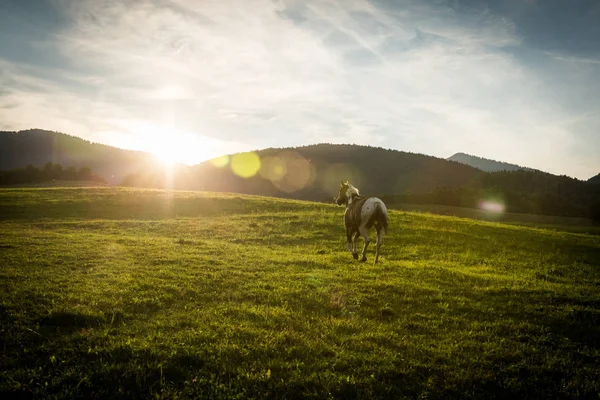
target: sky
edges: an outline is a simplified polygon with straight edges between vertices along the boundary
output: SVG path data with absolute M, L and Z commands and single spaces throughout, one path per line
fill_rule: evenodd
M 353 143 L 445 157 L 461 152 L 587 180 L 600 172 L 600 1 L 596 0 L 375 0 L 296 0 L 0 0 L 0 130 L 48 129 L 123 148 L 147 151 L 190 164 L 230 153 L 272 147 L 298 146 L 319 143 Z

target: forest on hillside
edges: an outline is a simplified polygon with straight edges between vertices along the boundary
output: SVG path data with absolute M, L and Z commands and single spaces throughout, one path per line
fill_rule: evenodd
M 600 174 L 597 175 L 591 178 L 586 182 L 594 184 L 599 184 L 600 186 Z
M 257 152 L 263 162 L 256 174 L 250 177 L 240 177 L 229 168 L 209 162 L 187 169 L 180 169 L 169 175 L 162 173 L 130 175 L 123 182 L 128 186 L 190 188 L 202 190 L 233 192 L 295 198 L 316 201 L 332 202 L 338 190 L 340 180 L 348 180 L 361 190 L 362 194 L 379 196 L 392 205 L 401 203 L 418 204 L 434 204 L 478 208 L 484 201 L 500 203 L 509 212 L 596 218 L 600 197 L 600 186 L 565 176 L 558 176 L 535 170 L 522 170 L 491 172 L 484 172 L 463 164 L 421 155 L 362 146 L 321 144 L 293 149 L 269 149 Z M 291 166 L 282 177 L 273 176 L 272 164 Z M 302 185 L 294 185 L 298 180 L 302 181 Z
M 500 171 L 502 172 L 480 173 L 476 179 L 465 185 L 453 188 L 449 187 L 439 187 L 427 192 L 412 192 L 382 197 L 389 203 L 435 204 L 474 208 L 479 208 L 482 202 L 494 202 L 504 206 L 506 212 L 527 213 L 549 215 L 577 217 L 588 217 L 600 222 L 600 185 L 595 185 L 564 176 L 557 176 L 537 171 Z
M 0 186 L 16 185 L 25 184 L 50 182 L 51 181 L 89 181 L 101 183 L 106 183 L 104 179 L 93 172 L 91 168 L 87 167 L 81 167 L 79 168 L 72 166 L 65 168 L 62 165 L 49 162 L 42 168 L 37 168 L 31 164 L 28 165 L 24 168 L 20 168 L 9 170 L 0 170 Z
M 241 176 L 235 172 L 236 157 L 243 157 L 243 154 L 227 156 L 224 164 L 209 161 L 193 166 L 188 169 L 180 168 L 171 175 L 160 172 L 154 172 L 130 175 L 124 181 L 126 185 L 157 187 L 191 188 L 202 190 L 235 192 L 276 196 L 318 201 L 329 201 L 337 192 L 340 180 L 348 180 L 365 193 L 388 194 L 402 193 L 408 190 L 417 191 L 428 191 L 440 186 L 456 187 L 471 181 L 480 171 L 470 166 L 425 155 L 357 145 L 319 144 L 294 148 L 260 150 L 254 153 L 259 160 L 259 165 L 255 172 L 249 176 Z
M 435 204 L 478 208 L 482 201 L 495 201 L 504 205 L 506 211 L 512 212 L 596 218 L 600 196 L 600 174 L 586 182 L 565 176 L 558 176 L 530 169 L 493 172 L 485 172 L 463 163 L 425 155 L 367 146 L 336 144 L 322 144 L 280 149 L 271 148 L 249 153 L 233 154 L 192 166 L 174 165 L 168 168 L 156 162 L 156 158 L 150 154 L 126 150 L 90 142 L 83 139 L 61 133 L 39 130 L 0 133 L 0 184 L 5 185 L 52 180 L 102 180 L 113 185 L 118 184 L 126 186 L 231 192 L 331 202 L 337 193 L 340 180 L 350 180 L 363 194 L 383 197 L 389 203 Z M 249 159 L 255 159 L 256 165 L 247 164 Z
M 126 175 L 140 171 L 146 171 L 157 166 L 156 157 L 144 152 L 127 150 L 88 141 L 81 138 L 62 133 L 37 129 L 25 130 L 27 131 L 13 132 L 0 131 L 0 170 L 10 170 L 26 168 L 29 164 L 37 168 L 44 168 L 47 162 L 78 168 L 91 168 L 109 184 L 120 184 Z

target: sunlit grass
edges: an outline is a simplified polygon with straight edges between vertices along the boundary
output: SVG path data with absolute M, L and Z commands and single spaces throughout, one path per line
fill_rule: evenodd
M 356 263 L 344 249 L 341 207 L 251 196 L 107 188 L 0 190 L 0 331 L 2 335 L 0 394 L 63 398 L 82 397 L 161 398 L 184 397 L 225 398 L 390 398 L 595 397 L 599 392 L 600 246 L 597 236 L 406 212 L 390 212 L 390 235 L 384 240 L 380 265 Z

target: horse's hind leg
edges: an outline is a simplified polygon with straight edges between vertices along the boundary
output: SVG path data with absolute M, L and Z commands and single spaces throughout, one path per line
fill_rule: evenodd
M 359 233 L 363 236 L 364 240 L 364 246 L 363 248 L 361 261 L 363 262 L 367 261 L 366 254 L 368 246 L 370 242 L 370 239 L 368 234 L 368 230 L 365 224 L 359 228 Z
M 355 260 L 357 260 L 358 259 L 357 246 L 358 239 L 360 235 L 360 232 L 356 232 L 353 241 L 352 255 Z
M 353 252 L 352 245 L 352 233 L 351 229 L 347 227 L 346 230 L 347 239 L 347 243 L 346 246 L 348 251 Z
M 383 230 L 381 226 L 377 225 L 376 224 L 377 233 L 376 252 L 375 260 L 374 263 L 377 263 L 379 258 L 379 255 L 380 247 L 382 243 L 383 239 Z

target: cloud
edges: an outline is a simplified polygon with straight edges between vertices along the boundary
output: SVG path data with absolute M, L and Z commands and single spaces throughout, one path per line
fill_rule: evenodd
M 46 127 L 135 147 L 136 140 L 143 145 L 143 131 L 151 138 L 160 135 L 160 129 L 172 135 L 205 137 L 204 143 L 224 143 L 211 149 L 278 147 L 323 142 L 368 144 L 446 157 L 459 151 L 581 177 L 594 175 L 600 153 L 597 140 L 589 135 L 600 124 L 596 112 L 600 106 L 592 93 L 599 88 L 597 59 L 589 52 L 578 55 L 526 47 L 536 29 L 515 14 L 516 3 L 500 5 L 471 2 L 371 1 L 230 1 L 154 0 L 126 1 L 54 0 L 64 22 L 49 39 L 63 66 L 31 68 L 6 59 L 0 81 L 6 93 L 0 92 L 0 119 L 18 128 L 31 126 L 31 114 Z M 568 159 L 586 143 L 582 161 L 574 162 Z M 580 123 L 563 123 L 583 115 Z M 523 10 L 528 12 L 536 4 L 526 4 Z

